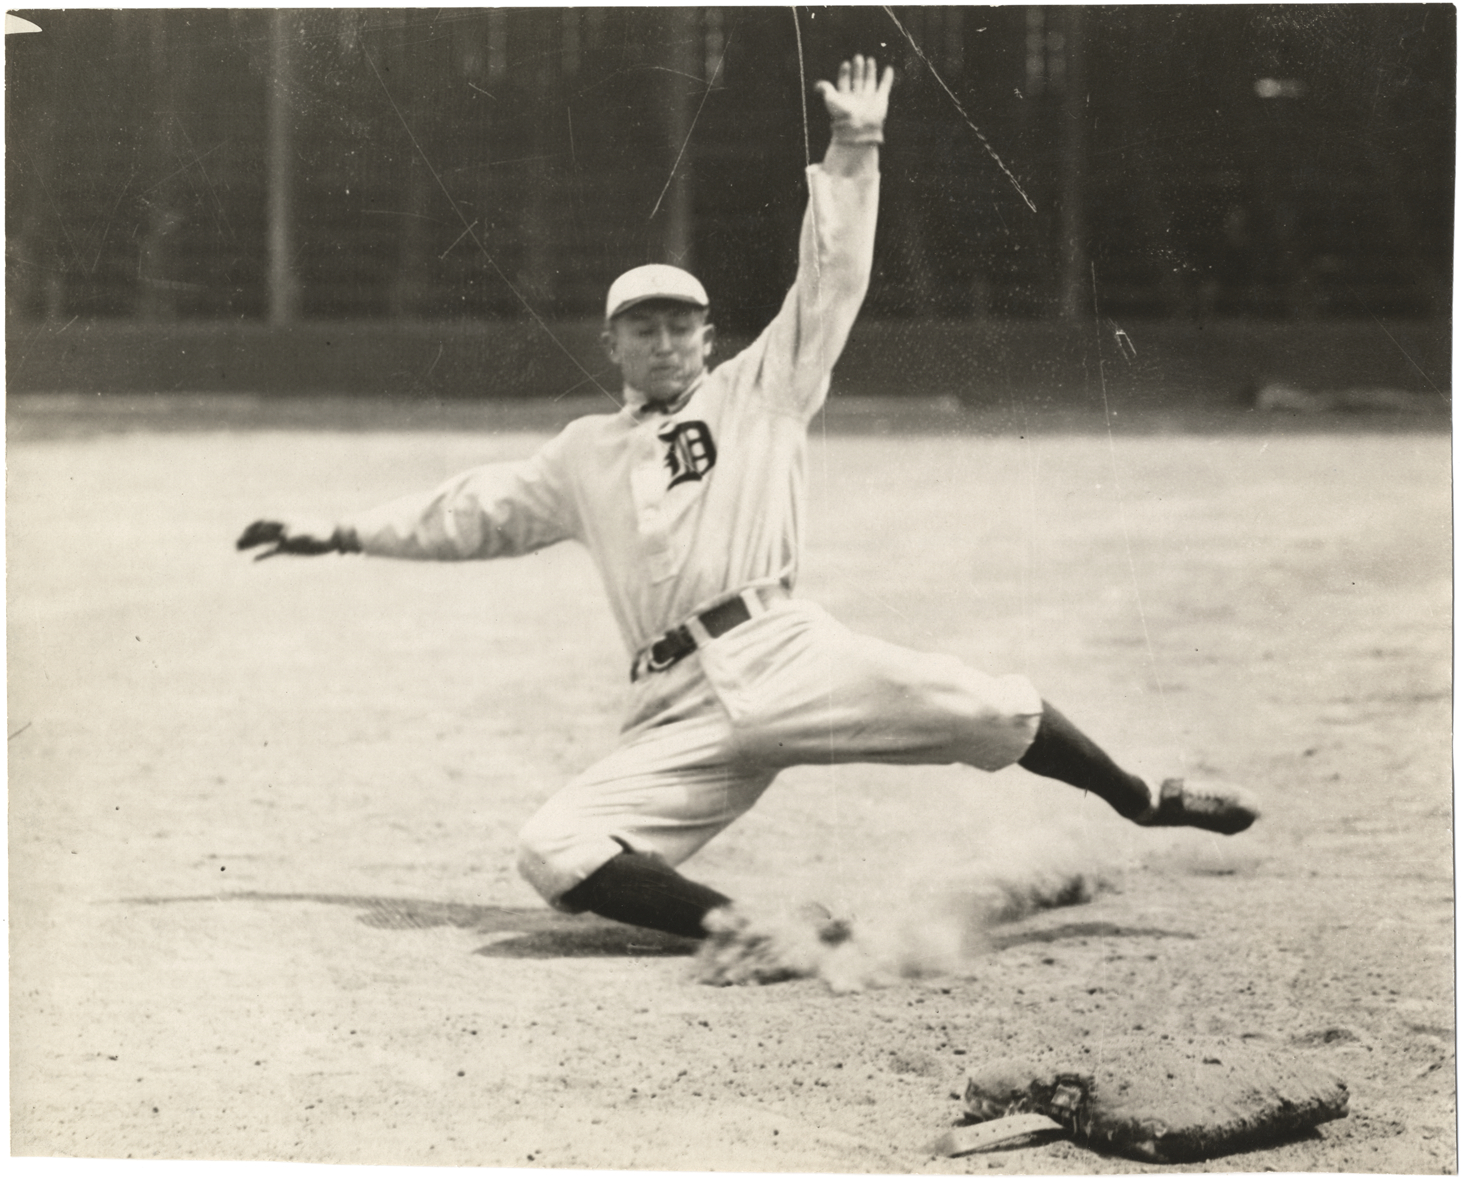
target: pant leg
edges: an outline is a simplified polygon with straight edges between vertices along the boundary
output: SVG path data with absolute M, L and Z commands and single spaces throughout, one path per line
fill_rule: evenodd
M 785 602 L 706 646 L 699 654 L 706 674 L 731 719 L 742 755 L 769 764 L 880 762 L 909 764 L 961 762 L 990 772 L 1016 762 L 1033 740 L 1043 708 L 1034 686 L 1024 676 L 990 676 L 949 655 L 918 652 L 853 632 L 809 602 Z
M 711 700 L 709 706 L 664 722 L 651 722 L 630 730 L 619 747 L 552 797 L 527 823 L 520 834 L 519 871 L 545 899 L 560 908 L 559 898 L 624 849 L 657 856 L 674 867 L 688 858 L 753 805 L 775 777 L 775 768 L 746 764 L 736 755 L 730 726 L 722 709 Z M 684 674 L 698 676 L 698 667 L 687 666 Z

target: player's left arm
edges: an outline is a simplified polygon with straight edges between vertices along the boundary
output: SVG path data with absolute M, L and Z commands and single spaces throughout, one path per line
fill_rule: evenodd
M 875 59 L 858 56 L 842 64 L 837 83 L 817 83 L 831 122 L 831 141 L 822 163 L 807 168 L 809 195 L 800 235 L 798 276 L 775 319 L 753 346 L 736 358 L 774 408 L 810 419 L 825 399 L 833 366 L 840 355 L 865 296 L 871 277 L 880 180 L 879 153 L 894 71 L 888 67 L 879 78 Z
M 852 177 L 876 174 L 879 162 L 878 149 L 884 140 L 884 131 L 894 73 L 889 65 L 879 79 L 875 59 L 858 57 L 841 64 L 837 84 L 820 80 L 815 88 L 822 97 L 831 121 L 831 138 L 821 169 L 831 176 Z

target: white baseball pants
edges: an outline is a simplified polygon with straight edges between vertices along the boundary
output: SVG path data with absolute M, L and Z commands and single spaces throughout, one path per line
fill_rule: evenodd
M 519 869 L 550 904 L 626 848 L 679 865 L 752 806 L 781 770 L 792 765 L 867 762 L 911 764 L 965 763 L 990 772 L 1016 762 L 1034 738 L 1043 706 L 1033 685 L 1022 676 L 991 677 L 948 655 L 920 653 L 850 631 L 812 602 L 779 598 L 758 616 L 709 642 L 668 670 L 639 678 L 620 746 L 551 798 L 520 832 Z

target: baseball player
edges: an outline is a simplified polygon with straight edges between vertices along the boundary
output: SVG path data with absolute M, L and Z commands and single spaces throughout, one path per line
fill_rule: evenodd
M 803 763 L 964 763 L 990 772 L 1014 763 L 1103 797 L 1120 815 L 1145 826 L 1187 825 L 1231 835 L 1250 826 L 1258 812 L 1246 793 L 1165 781 L 1157 792 L 1119 767 L 1018 675 L 990 676 L 946 655 L 920 653 L 851 632 L 814 604 L 794 596 L 804 507 L 806 435 L 869 284 L 879 190 L 879 154 L 893 75 L 860 56 L 842 64 L 836 84 L 817 83 L 831 121 L 831 141 L 821 164 L 810 166 L 797 278 L 774 320 L 748 348 L 711 370 L 714 336 L 706 290 L 693 275 L 668 265 L 645 265 L 621 275 L 607 291 L 603 343 L 624 380 L 622 410 L 578 419 L 526 460 L 474 468 L 423 494 L 409 496 L 325 528 L 258 520 L 239 538 L 239 548 L 264 546 L 260 556 L 338 552 L 428 560 L 488 559 L 522 554 L 569 539 L 585 544 L 597 565 L 631 658 L 629 708 L 618 747 L 551 798 L 521 831 L 518 867 L 552 906 L 695 938 L 707 936 L 706 915 L 731 905 L 727 897 L 680 874 L 676 868 L 754 804 L 782 769 Z

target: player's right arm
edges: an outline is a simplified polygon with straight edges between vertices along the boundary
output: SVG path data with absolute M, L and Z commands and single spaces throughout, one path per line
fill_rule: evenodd
M 489 464 L 463 472 L 430 491 L 408 495 L 332 524 L 298 523 L 263 519 L 250 524 L 236 543 L 240 550 L 263 547 L 256 560 L 282 554 L 317 555 L 332 552 L 356 552 L 399 559 L 442 560 L 488 559 L 528 553 L 577 535 L 576 513 L 559 472 L 562 435 L 529 459 L 518 462 Z

